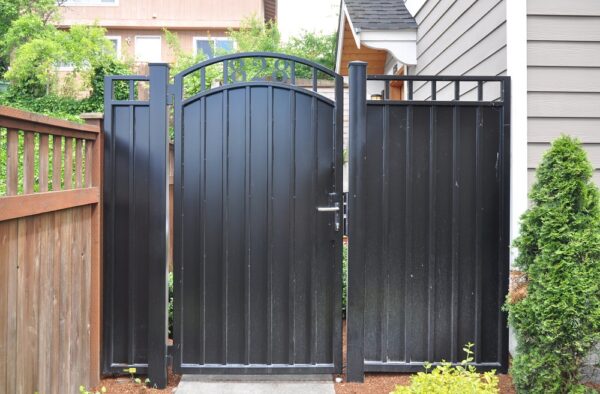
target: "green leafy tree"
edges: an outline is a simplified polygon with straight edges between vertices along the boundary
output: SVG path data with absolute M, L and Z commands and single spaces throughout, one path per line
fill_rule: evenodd
M 0 41 L 2 50 L 0 50 L 0 76 L 4 73 L 8 67 L 10 51 L 6 51 L 7 48 L 13 48 L 5 46 L 4 38 L 14 22 L 24 17 L 33 16 L 40 20 L 44 26 L 48 24 L 56 18 L 58 7 L 65 0 L 0 0 Z
M 337 33 L 329 34 L 323 34 L 311 32 L 303 32 L 299 37 L 291 37 L 285 45 L 283 49 L 286 53 L 308 59 L 331 69 L 335 69 L 335 49 L 337 37 Z
M 517 353 L 512 365 L 513 380 L 519 393 L 561 393 L 584 392 L 583 386 L 579 385 L 579 371 L 583 361 L 596 341 L 600 340 L 600 207 L 598 188 L 591 181 L 592 169 L 585 152 L 576 140 L 563 136 L 556 140 L 549 151 L 545 154 L 536 174 L 537 178 L 530 195 L 533 205 L 522 217 L 520 234 L 514 243 L 520 252 L 515 264 L 525 273 L 528 282 L 526 298 L 506 305 L 509 315 L 509 320 L 517 335 Z
M 105 37 L 105 29 L 95 26 L 74 26 L 67 31 L 59 30 L 51 26 L 47 26 L 38 35 L 17 47 L 11 53 L 11 66 L 4 76 L 13 83 L 14 88 L 31 96 L 38 97 L 53 91 L 57 86 L 58 78 L 57 65 L 67 64 L 73 67 L 73 72 L 69 74 L 72 79 L 80 74 L 89 75 L 89 71 L 106 61 L 107 58 L 114 58 L 115 54 L 112 45 Z M 24 31 L 29 32 L 33 26 L 42 26 L 39 18 L 30 16 L 15 22 L 7 34 L 8 39 L 14 37 L 18 42 Z

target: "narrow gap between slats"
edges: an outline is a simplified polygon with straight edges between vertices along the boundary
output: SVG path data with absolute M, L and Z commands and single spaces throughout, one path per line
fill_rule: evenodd
M 268 95 L 267 100 L 267 150 L 268 154 L 267 161 L 268 174 L 267 183 L 267 267 L 267 290 L 268 300 L 267 304 L 268 308 L 267 315 L 267 364 L 272 364 L 273 356 L 273 278 L 272 274 L 273 268 L 273 179 L 274 144 L 273 135 L 273 120 L 274 116 L 273 109 L 273 87 L 269 86 L 267 90 Z

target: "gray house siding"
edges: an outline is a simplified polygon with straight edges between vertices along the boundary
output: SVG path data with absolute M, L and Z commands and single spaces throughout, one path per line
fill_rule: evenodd
M 428 0 L 414 17 L 419 25 L 417 46 L 418 60 L 417 66 L 409 69 L 409 74 L 424 75 L 505 75 L 507 70 L 506 51 L 506 0 Z M 463 83 L 461 87 L 461 99 L 466 100 L 475 98 L 476 94 L 475 84 Z M 426 84 L 415 84 L 414 98 L 425 99 L 429 97 L 430 87 Z M 499 84 L 490 84 L 484 87 L 485 99 L 494 99 L 499 97 Z M 451 99 L 454 93 L 452 86 L 440 84 L 437 95 L 438 99 Z
M 600 185 L 600 0 L 527 0 L 528 74 L 528 178 L 530 186 L 534 180 L 534 170 L 551 141 L 564 133 L 578 138 L 583 142 L 595 170 L 594 179 Z

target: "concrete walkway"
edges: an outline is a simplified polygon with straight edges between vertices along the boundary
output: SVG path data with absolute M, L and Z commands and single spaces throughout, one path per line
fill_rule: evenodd
M 179 394 L 288 394 L 335 394 L 332 375 L 183 375 L 175 393 Z

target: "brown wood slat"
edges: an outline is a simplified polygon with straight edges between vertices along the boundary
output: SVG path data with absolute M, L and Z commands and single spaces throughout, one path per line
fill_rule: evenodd
M 57 136 L 53 136 L 53 160 L 52 167 L 53 165 L 52 182 L 52 190 L 57 191 L 62 189 L 61 180 L 62 153 L 62 137 Z
M 60 300 L 61 290 L 64 285 L 61 282 L 61 245 L 60 231 L 62 224 L 61 218 L 62 216 L 62 211 L 52 212 L 54 222 L 53 239 L 48 241 L 53 244 L 53 269 L 52 273 L 54 285 L 52 291 L 53 308 L 52 321 L 52 359 L 51 372 L 52 380 L 50 388 L 50 393 L 56 393 L 60 391 L 61 383 L 59 372 L 61 363 L 60 356 Z
M 95 140 L 101 129 L 97 125 L 81 124 L 24 111 L 9 107 L 4 106 L 0 106 L 0 126 L 3 127 L 17 129 L 25 131 L 37 132 L 45 134 L 59 135 L 78 138 Z
M 100 202 L 100 190 L 96 187 L 89 188 L 68 190 L 54 192 L 38 193 L 27 195 L 9 196 L 0 198 L 0 221 L 7 220 L 40 214 L 85 205 L 94 204 Z
M 93 146 L 94 142 L 86 141 L 85 144 L 85 183 L 86 187 L 92 187 L 92 172 L 94 163 L 93 158 Z
M 48 153 L 49 145 L 49 136 L 41 134 L 39 140 L 39 191 L 44 192 L 48 191 L 48 171 L 49 157 Z
M 70 318 L 70 324 L 72 332 L 70 343 L 70 360 L 79 362 L 81 360 L 82 340 L 82 326 L 81 322 L 83 305 L 81 292 L 82 274 L 81 270 L 82 266 L 81 239 L 81 209 L 71 210 L 72 216 L 72 221 L 71 223 L 72 229 L 70 249 L 70 261 L 71 267 L 70 290 L 71 309 Z M 73 372 L 73 378 L 70 383 L 69 392 L 77 392 L 78 382 L 83 381 L 81 376 L 83 368 L 78 368 Z
M 64 189 L 72 189 L 73 163 L 73 142 L 72 138 L 66 138 L 65 143 L 66 145 L 64 151 L 65 151 L 64 158 Z
M 39 217 L 29 219 L 19 219 L 18 240 L 18 268 L 17 283 L 19 308 L 17 314 L 17 346 L 16 359 L 17 385 L 18 391 L 25 393 L 32 393 L 38 389 L 33 385 L 37 382 L 37 352 L 38 326 L 37 311 L 39 307 L 38 302 L 38 277 L 39 257 L 38 253 L 40 247 L 36 229 L 39 225 Z
M 53 260 L 53 254 L 54 244 L 53 240 L 54 230 L 54 214 L 39 215 L 41 227 L 40 235 L 39 266 L 39 316 L 38 329 L 39 347 L 37 363 L 39 367 L 39 380 L 36 386 L 38 390 L 45 388 L 50 389 L 52 380 L 51 370 L 52 356 L 52 335 L 53 305 L 53 265 L 59 262 Z
M 30 132 L 24 132 L 24 146 L 23 169 L 23 194 L 29 194 L 34 192 L 34 166 L 35 162 L 34 160 L 35 138 L 35 134 Z
M 71 379 L 70 366 L 72 364 L 70 347 L 72 342 L 71 317 L 71 266 L 72 268 L 71 256 L 72 222 L 72 218 L 73 210 L 68 209 L 57 213 L 61 218 L 60 239 L 68 242 L 60 242 L 60 252 L 61 270 L 60 275 L 61 289 L 59 303 L 60 307 L 59 316 L 59 339 L 60 347 L 58 351 L 60 363 L 59 376 L 61 387 L 66 388 L 70 392 Z
M 7 132 L 7 195 L 16 195 L 18 192 L 18 131 L 13 129 L 8 129 Z
M 76 157 L 75 180 L 77 188 L 81 188 L 83 184 L 83 178 L 82 180 L 83 170 L 82 168 L 83 164 L 83 140 L 77 138 L 75 146 L 76 152 Z
M 8 307 L 9 270 L 12 263 L 9 256 L 11 248 L 9 236 L 10 226 L 13 226 L 13 222 L 0 222 L 0 311 L 0 392 L 7 392 L 7 370 L 9 361 L 8 358 L 8 345 L 10 340 L 8 336 L 8 319 L 4 318 L 8 315 Z
M 7 307 L 6 322 L 7 326 L 6 351 L 4 355 L 7 359 L 6 370 L 6 393 L 13 393 L 17 391 L 16 380 L 17 372 L 16 368 L 17 340 L 17 323 L 18 297 L 18 290 L 17 286 L 18 280 L 18 242 L 19 238 L 18 229 L 18 221 L 14 220 L 7 222 L 0 222 L 0 226 L 4 224 L 0 230 L 0 237 L 5 238 L 7 245 L 7 260 L 5 260 L 8 271 L 6 290 L 7 297 L 6 302 Z M 2 247 L 3 251 L 6 248 Z

